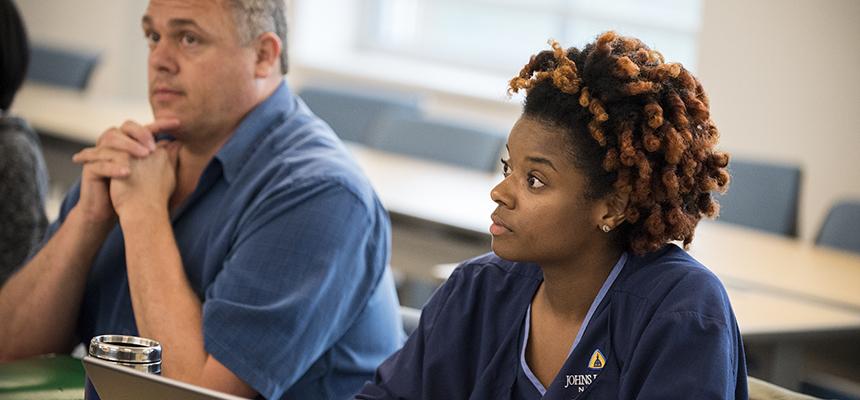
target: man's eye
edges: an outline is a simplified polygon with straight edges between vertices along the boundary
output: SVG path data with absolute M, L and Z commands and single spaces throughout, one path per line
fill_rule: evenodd
M 545 184 L 537 178 L 533 176 L 530 176 L 527 181 L 528 181 L 529 187 L 534 188 L 540 188 L 544 186 L 545 186 Z
M 182 35 L 181 40 L 182 44 L 187 45 L 193 45 L 198 43 L 199 41 L 196 36 L 189 34 L 186 34 Z
M 147 38 L 148 43 L 153 44 L 157 43 L 160 39 L 160 35 L 157 33 L 153 32 L 149 32 L 145 34 L 146 40 Z

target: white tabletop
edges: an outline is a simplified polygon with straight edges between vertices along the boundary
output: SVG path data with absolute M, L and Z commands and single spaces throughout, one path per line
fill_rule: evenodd
M 382 151 L 354 144 L 347 144 L 348 147 L 372 183 L 386 208 L 391 212 L 417 218 L 479 234 L 489 234 L 490 216 L 496 205 L 490 198 L 490 190 L 502 179 L 501 174 L 488 173 Z
M 117 126 L 129 119 L 148 124 L 152 119 L 151 110 L 146 100 L 105 99 L 70 90 L 66 90 L 50 86 L 28 83 L 18 92 L 10 111 L 24 118 L 39 130 L 70 140 L 87 144 L 94 143 L 105 130 L 113 126 Z
M 703 222 L 697 229 L 690 253 L 714 272 L 727 284 L 735 282 L 745 285 L 787 294 L 791 294 L 822 303 L 827 303 L 860 313 L 860 255 L 813 245 L 813 244 L 724 223 Z

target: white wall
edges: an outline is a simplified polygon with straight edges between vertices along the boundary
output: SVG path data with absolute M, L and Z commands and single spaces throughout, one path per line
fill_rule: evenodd
M 88 92 L 106 95 L 128 97 L 146 98 L 146 56 L 147 48 L 140 25 L 140 19 L 146 7 L 147 2 L 142 0 L 14 0 L 24 19 L 32 42 L 41 42 L 52 45 L 99 52 L 101 56 L 100 62 L 93 74 Z
M 860 80 L 856 77 L 860 64 L 860 0 L 706 0 L 700 44 L 699 76 L 710 96 L 712 115 L 721 131 L 722 147 L 735 155 L 796 163 L 802 166 L 803 175 L 800 217 L 801 237 L 813 239 L 832 201 L 846 197 L 860 198 L 860 166 L 857 153 L 860 148 Z
M 855 162 L 855 153 L 860 147 L 860 79 L 855 78 L 860 62 L 857 41 L 860 37 L 860 0 L 705 0 L 699 52 L 698 74 L 710 95 L 713 116 L 722 132 L 722 147 L 735 155 L 801 164 L 804 173 L 800 217 L 801 236 L 813 238 L 831 202 L 844 197 L 860 198 L 860 167 Z M 76 47 L 102 50 L 104 59 L 93 78 L 91 93 L 143 98 L 145 94 L 146 47 L 138 24 L 146 5 L 144 0 L 17 0 L 33 39 Z M 412 89 L 427 94 L 429 113 L 446 114 L 486 123 L 500 130 L 506 130 L 517 117 L 519 107 L 512 104 L 437 91 L 430 87 L 368 80 L 318 70 L 303 64 L 294 56 L 289 79 L 295 86 L 314 81 L 337 82 L 395 89 Z

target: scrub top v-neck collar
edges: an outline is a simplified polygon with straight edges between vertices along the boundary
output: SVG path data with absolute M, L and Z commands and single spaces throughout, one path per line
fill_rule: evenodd
M 568 359 L 580 341 L 595 311 L 606 295 L 609 289 L 620 273 L 628 257 L 625 251 L 621 256 L 612 269 L 589 308 L 577 335 L 567 354 Z M 530 332 L 530 326 L 531 304 L 529 304 L 525 318 L 523 340 L 521 345 L 520 360 L 520 366 L 528 379 L 541 396 L 545 395 L 547 390 L 534 374 L 526 362 L 525 355 Z

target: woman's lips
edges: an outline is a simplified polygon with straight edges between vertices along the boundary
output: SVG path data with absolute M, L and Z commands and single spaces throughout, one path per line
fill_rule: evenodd
M 512 231 L 497 214 L 492 214 L 491 218 L 493 222 L 490 227 L 489 230 L 492 235 L 495 236 L 501 235 L 507 233 L 512 232 Z

